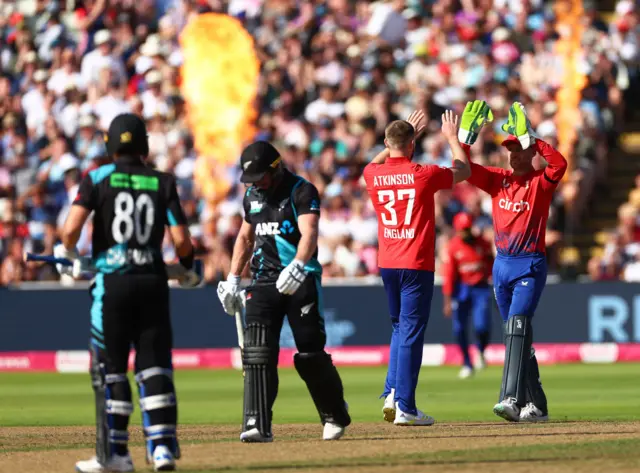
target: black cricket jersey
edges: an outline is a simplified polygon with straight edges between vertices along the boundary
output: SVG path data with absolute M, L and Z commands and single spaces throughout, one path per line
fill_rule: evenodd
M 276 281 L 280 273 L 295 257 L 301 236 L 298 226 L 298 216 L 311 213 L 320 215 L 320 198 L 316 186 L 285 169 L 282 179 L 275 190 L 270 195 L 252 186 L 247 189 L 243 202 L 246 221 L 252 225 L 255 235 L 255 244 L 250 266 L 255 283 L 272 283 Z M 310 273 L 321 276 L 322 268 L 317 259 L 317 250 L 304 268 Z
M 104 165 L 90 172 L 82 181 L 74 204 L 82 206 L 94 212 L 93 222 L 92 249 L 93 262 L 100 273 L 137 274 L 163 274 L 165 270 L 162 252 L 162 245 L 166 225 L 186 225 L 186 219 L 179 200 L 174 176 L 147 167 L 139 159 L 120 157 L 115 164 Z

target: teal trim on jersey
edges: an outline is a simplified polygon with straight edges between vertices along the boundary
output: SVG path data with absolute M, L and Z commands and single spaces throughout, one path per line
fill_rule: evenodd
M 294 245 L 284 239 L 284 238 L 276 234 L 275 239 L 278 254 L 282 265 L 286 266 L 292 262 L 296 254 L 296 249 Z M 304 268 L 309 273 L 317 275 L 322 275 L 322 267 L 317 260 L 318 259 L 313 258 L 308 261 Z
M 95 279 L 95 285 L 91 292 L 93 299 L 91 310 L 91 326 L 97 331 L 102 334 L 103 332 L 103 298 L 105 293 L 104 278 L 104 274 L 98 273 Z
M 259 260 L 259 264 L 258 269 L 255 276 L 256 280 L 260 276 L 264 268 L 264 256 L 262 253 L 262 248 L 258 248 L 254 253 L 254 257 L 260 257 Z
M 104 337 L 101 331 L 100 331 L 96 328 L 92 326 L 91 329 L 91 333 L 94 338 L 98 340 L 104 340 Z
M 93 337 L 92 336 L 91 341 L 92 343 L 100 348 L 104 350 L 105 348 L 105 347 L 104 343 L 103 343 L 97 339 Z
M 89 172 L 89 175 L 91 179 L 93 184 L 95 185 L 99 183 L 115 171 L 116 165 L 114 164 L 107 164 L 109 165 L 104 165 L 94 170 Z
M 122 269 L 126 269 L 130 266 L 126 261 L 126 257 L 123 259 L 113 257 L 118 252 L 123 252 L 126 256 L 128 248 L 126 244 L 116 244 L 108 250 L 100 253 L 94 258 L 95 262 L 95 267 L 99 273 L 110 274 Z M 109 257 L 110 251 L 111 255 Z
M 290 196 L 290 201 L 294 216 L 294 217 L 297 223 L 298 217 L 298 216 L 294 201 L 294 193 L 297 188 L 303 183 L 307 181 L 306 180 L 298 176 L 298 180 L 294 185 L 291 191 Z
M 171 210 L 167 210 L 167 218 L 170 226 L 177 226 L 178 224 L 176 219 L 172 213 Z

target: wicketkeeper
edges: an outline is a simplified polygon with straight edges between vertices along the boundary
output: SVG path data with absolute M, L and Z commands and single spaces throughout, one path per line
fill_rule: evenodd
M 75 247 L 85 222 L 93 211 L 92 260 L 98 272 L 91 286 L 91 377 L 95 393 L 97 429 L 96 456 L 89 460 L 76 462 L 76 470 L 85 473 L 109 471 L 122 472 L 135 471 L 128 449 L 128 422 L 134 407 L 127 373 L 129 353 L 132 346 L 136 349 L 135 369 L 140 398 L 148 461 L 153 463 L 155 471 L 170 471 L 175 469 L 175 459 L 181 457 L 176 434 L 177 422 L 177 401 L 173 381 L 172 358 L 172 330 L 170 318 L 167 273 L 162 253 L 162 243 L 166 226 L 170 227 L 170 233 L 182 266 L 187 269 L 192 268 L 194 256 L 185 217 L 179 201 L 174 177 L 147 167 L 144 161 L 149 153 L 145 123 L 137 115 L 123 114 L 113 120 L 105 137 L 108 154 L 116 161 L 92 171 L 82 182 L 63 229 L 62 244 L 54 248 L 55 257 L 74 260 L 78 257 Z M 60 274 L 71 274 L 72 268 L 58 265 Z
M 233 316 L 243 307 L 243 293 L 240 288 L 240 276 L 250 258 L 253 281 L 246 291 L 246 325 L 244 335 L 243 364 L 245 372 L 244 385 L 244 414 L 241 440 L 245 442 L 272 442 L 272 408 L 278 392 L 278 363 L 280 334 L 285 314 L 288 318 L 298 351 L 294 357 L 295 368 L 307 386 L 324 426 L 323 439 L 328 440 L 339 439 L 351 421 L 344 398 L 342 382 L 329 354 L 324 351 L 326 336 L 322 314 L 321 266 L 317 260 L 317 246 L 320 199 L 316 187 L 286 169 L 277 150 L 268 142 L 258 141 L 248 146 L 241 155 L 242 181 L 249 186 L 244 197 L 245 219 L 235 243 L 229 277 L 218 285 L 218 294 L 225 311 Z
M 492 211 L 497 254 L 493 268 L 493 278 L 495 298 L 504 322 L 505 358 L 500 396 L 493 410 L 495 414 L 509 421 L 535 422 L 548 420 L 547 400 L 540 381 L 538 365 L 532 345 L 533 335 L 532 320 L 546 283 L 547 273 L 545 234 L 549 210 L 553 195 L 567 168 L 567 161 L 556 149 L 534 135 L 522 104 L 516 101 L 510 108 L 508 122 L 501 128 L 510 135 L 501 143 L 507 150 L 511 170 L 482 166 L 471 162 L 472 175 L 469 182 L 488 193 L 492 199 Z M 464 112 L 459 138 L 467 154 L 482 125 L 494 118 L 486 102 L 476 101 L 471 105 L 476 114 Z M 537 152 L 547 161 L 547 166 L 537 171 L 531 163 Z

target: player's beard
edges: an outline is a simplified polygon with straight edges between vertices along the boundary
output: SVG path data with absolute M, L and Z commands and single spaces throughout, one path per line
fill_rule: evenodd
M 475 238 L 471 230 L 472 229 L 464 229 L 461 236 L 463 241 L 468 244 L 472 243 L 475 239 Z

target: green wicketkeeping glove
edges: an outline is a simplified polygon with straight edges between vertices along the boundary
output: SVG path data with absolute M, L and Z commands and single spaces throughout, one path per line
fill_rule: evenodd
M 507 133 L 516 137 L 519 141 L 523 150 L 535 143 L 535 136 L 523 105 L 519 102 L 514 102 L 510 108 L 508 121 L 502 126 L 502 130 Z
M 480 131 L 485 124 L 493 121 L 493 114 L 489 106 L 485 101 L 480 100 L 476 100 L 472 102 L 467 102 L 462 116 L 461 123 L 458 133 L 458 138 L 460 142 L 470 145 L 474 144 Z

